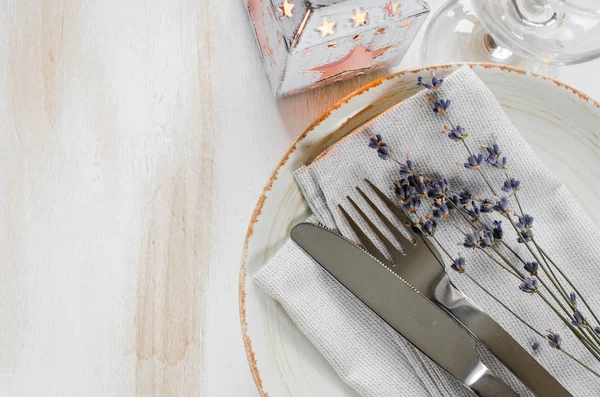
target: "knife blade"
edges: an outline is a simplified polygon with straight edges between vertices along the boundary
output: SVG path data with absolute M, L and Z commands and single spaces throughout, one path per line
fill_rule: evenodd
M 346 239 L 330 231 L 309 223 L 302 223 L 293 227 L 290 236 L 297 244 L 339 282 L 375 313 L 413 345 L 436 363 L 443 369 L 481 397 L 515 397 L 518 395 L 492 373 L 478 358 L 476 350 L 476 342 L 470 333 L 392 272 L 381 263 Z

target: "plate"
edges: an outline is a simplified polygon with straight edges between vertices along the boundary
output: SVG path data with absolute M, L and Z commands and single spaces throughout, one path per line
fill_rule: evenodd
M 356 128 L 419 90 L 415 83 L 417 75 L 433 73 L 447 75 L 463 64 L 434 66 L 402 72 L 373 82 L 353 93 L 329 109 L 294 143 L 277 166 L 259 199 L 249 226 L 241 263 L 239 292 L 241 321 L 244 343 L 251 370 L 261 396 L 278 397 L 282 396 L 301 397 L 316 396 L 345 397 L 358 395 L 338 378 L 333 369 L 294 325 L 279 304 L 262 293 L 252 282 L 252 278 L 287 239 L 291 226 L 308 215 L 308 209 L 293 178 L 293 171 L 304 164 L 308 164 L 329 146 Z M 600 226 L 600 184 L 594 170 L 600 169 L 600 148 L 597 129 L 600 125 L 600 105 L 580 92 L 555 80 L 509 67 L 484 64 L 468 64 L 487 85 L 499 101 L 511 120 L 549 169 L 562 180 L 582 207 L 596 224 Z

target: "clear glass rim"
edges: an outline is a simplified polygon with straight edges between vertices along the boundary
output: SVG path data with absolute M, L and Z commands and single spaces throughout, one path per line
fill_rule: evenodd
M 571 0 L 559 0 L 559 4 L 564 7 L 563 12 L 575 12 L 582 15 L 600 18 L 600 2 L 593 8 L 576 4 Z

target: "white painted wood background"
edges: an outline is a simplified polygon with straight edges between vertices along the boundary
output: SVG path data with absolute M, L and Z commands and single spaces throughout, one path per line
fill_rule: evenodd
M 0 9 L 0 203 L 0 396 L 257 396 L 242 346 L 238 312 L 238 276 L 241 247 L 255 202 L 272 169 L 296 137 L 329 105 L 376 76 L 368 76 L 277 102 L 273 101 L 241 0 L 129 0 L 1 0 Z M 560 79 L 600 99 L 599 62 L 562 69 Z M 419 35 L 400 68 L 419 67 Z M 431 0 L 433 11 L 443 1 Z

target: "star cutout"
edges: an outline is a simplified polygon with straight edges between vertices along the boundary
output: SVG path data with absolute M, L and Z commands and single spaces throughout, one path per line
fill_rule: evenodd
M 279 6 L 279 10 L 281 11 L 281 18 L 285 18 L 286 16 L 291 18 L 293 15 L 292 10 L 294 9 L 295 5 L 296 4 L 290 3 L 287 1 L 289 0 L 284 0 L 283 4 Z
M 354 27 L 357 27 L 363 25 L 367 25 L 367 23 L 366 19 L 368 14 L 368 12 L 364 12 L 359 8 L 355 10 L 354 16 L 350 19 L 354 20 L 355 24 Z
M 328 35 L 333 35 L 335 34 L 334 29 L 336 22 L 330 22 L 325 18 L 324 17 L 322 25 L 316 29 L 317 31 L 321 32 L 322 38 L 326 37 Z
M 373 60 L 380 56 L 393 47 L 394 46 L 388 46 L 372 51 L 368 50 L 364 46 L 360 45 L 355 48 L 345 57 L 339 61 L 317 67 L 309 70 L 310 72 L 323 73 L 318 80 L 319 82 L 333 77 L 338 77 L 344 74 L 352 72 L 360 72 L 373 67 L 374 63 Z
M 263 16 L 262 0 L 248 0 L 248 7 L 249 11 L 256 34 L 262 56 L 268 55 L 273 59 L 273 51 L 271 47 L 266 33 L 265 28 Z
M 388 17 L 392 17 L 400 14 L 399 8 L 400 6 L 400 2 L 395 2 L 392 0 L 388 0 L 388 4 L 385 6 L 385 10 L 387 13 Z

